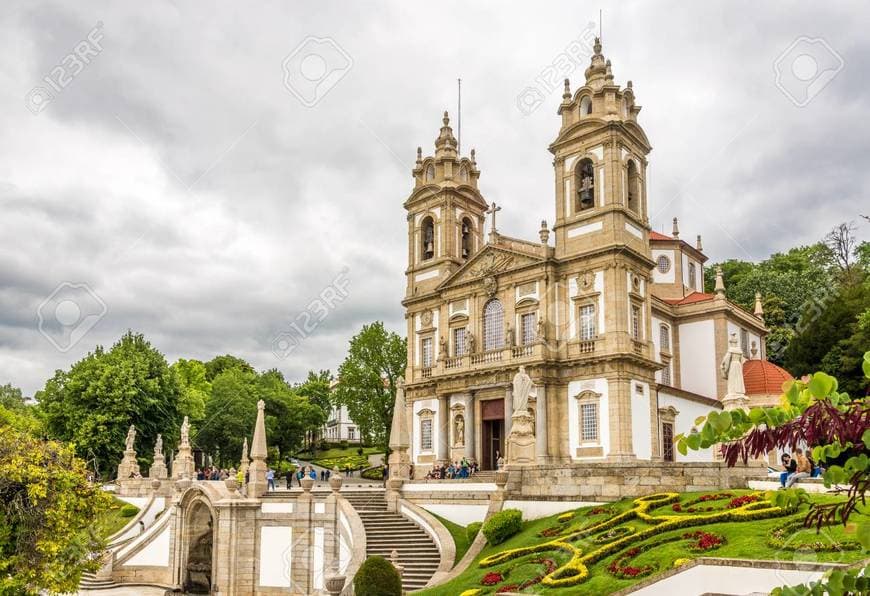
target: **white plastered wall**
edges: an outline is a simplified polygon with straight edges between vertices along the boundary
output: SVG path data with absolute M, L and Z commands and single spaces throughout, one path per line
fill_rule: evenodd
M 674 434 L 689 434 L 694 426 L 695 419 L 701 416 L 705 416 L 716 408 L 670 394 L 665 391 L 660 391 L 658 403 L 660 409 L 672 406 L 678 411 L 675 421 Z M 685 456 L 674 450 L 675 462 L 708 462 L 714 460 L 712 448 L 694 451 L 689 450 Z
M 681 324 L 679 328 L 680 356 L 680 377 L 681 389 L 709 397 L 715 397 L 717 393 L 715 346 L 714 321 L 710 320 L 705 320 Z

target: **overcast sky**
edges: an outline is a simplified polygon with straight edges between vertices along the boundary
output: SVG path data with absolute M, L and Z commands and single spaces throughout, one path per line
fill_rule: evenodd
M 870 180 L 867 6 L 860 3 L 655 2 L 583 3 L 355 3 L 44 2 L 7 0 L 0 5 L 0 363 L 0 384 L 11 382 L 32 395 L 57 368 L 66 368 L 99 344 L 110 345 L 128 328 L 142 333 L 171 360 L 234 353 L 261 369 L 277 367 L 295 381 L 309 369 L 338 367 L 350 337 L 365 323 L 379 319 L 404 334 L 402 300 L 407 253 L 404 200 L 409 192 L 416 146 L 431 154 L 443 110 L 456 111 L 456 78 L 462 76 L 462 150 L 476 147 L 483 197 L 503 205 L 498 227 L 506 234 L 536 239 L 540 220 L 555 217 L 550 143 L 558 132 L 561 88 L 549 89 L 567 63 L 576 89 L 589 58 L 573 68 L 559 54 L 575 51 L 604 9 L 603 46 L 619 85 L 631 78 L 653 151 L 650 156 L 650 218 L 654 228 L 669 233 L 671 217 L 679 216 L 684 239 L 701 233 L 710 259 L 761 259 L 775 251 L 818 240 L 837 222 L 858 219 Z M 325 314 L 310 302 L 331 285 L 335 295 L 322 322 L 287 353 L 275 338 Z M 859 236 L 867 239 L 868 225 L 859 223 Z

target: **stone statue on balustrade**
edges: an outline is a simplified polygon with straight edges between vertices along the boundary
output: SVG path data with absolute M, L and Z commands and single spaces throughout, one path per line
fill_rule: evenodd
M 528 465 L 535 463 L 535 437 L 534 420 L 529 411 L 529 399 L 533 394 L 533 381 L 527 373 L 524 366 L 520 366 L 518 371 L 513 379 L 513 386 L 511 428 L 507 441 L 507 452 L 506 465 L 511 466 Z
M 746 359 L 738 344 L 737 333 L 731 333 L 729 340 L 729 347 L 720 364 L 720 374 L 727 381 L 726 394 L 722 400 L 724 408 L 728 410 L 747 407 L 749 399 L 746 395 L 743 374 L 743 364 Z

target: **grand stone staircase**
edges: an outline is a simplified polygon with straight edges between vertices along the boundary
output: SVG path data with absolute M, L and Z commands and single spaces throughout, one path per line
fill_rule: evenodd
M 404 567 L 402 582 L 403 588 L 408 591 L 422 589 L 437 570 L 440 560 L 439 550 L 429 535 L 413 522 L 399 514 L 387 511 L 384 489 L 368 490 L 342 491 L 341 495 L 351 503 L 361 518 L 366 532 L 366 556 L 380 555 L 389 560 L 393 549 L 398 552 L 399 564 Z

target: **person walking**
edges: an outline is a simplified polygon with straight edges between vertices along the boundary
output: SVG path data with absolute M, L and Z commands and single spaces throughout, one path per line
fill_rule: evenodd
M 275 473 L 273 469 L 269 468 L 266 474 L 267 485 L 268 491 L 275 491 Z

